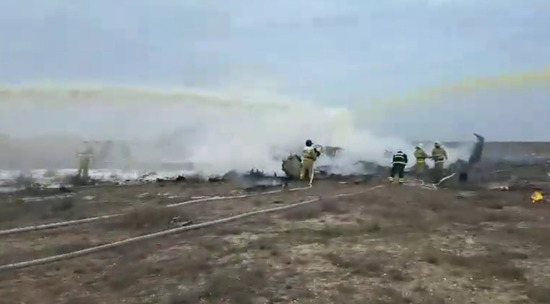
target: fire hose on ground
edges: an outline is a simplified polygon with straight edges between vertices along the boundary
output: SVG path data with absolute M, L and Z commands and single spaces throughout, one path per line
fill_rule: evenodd
M 0 236 L 28 232 L 45 230 L 78 225 L 116 218 L 126 215 L 126 213 L 118 213 L 114 214 L 92 217 L 82 219 L 59 222 L 14 228 L 5 230 L 0 230 Z M 236 199 L 280 193 L 284 191 L 301 191 L 310 189 L 311 185 L 307 187 L 300 187 L 283 190 L 283 189 L 250 194 L 237 195 L 231 196 L 218 196 L 195 199 L 167 205 L 164 207 L 169 208 L 179 207 L 203 202 Z
M 219 224 L 223 224 L 258 215 L 271 213 L 290 209 L 310 204 L 321 201 L 320 197 L 289 205 L 261 210 L 247 212 L 237 215 L 192 225 L 185 226 L 166 230 L 158 232 L 130 238 L 123 240 L 92 247 L 63 254 L 38 259 L 3 265 L 0 266 L 0 272 L 9 271 L 47 264 L 79 257 L 119 247 L 130 244 L 183 232 L 214 226 Z M 363 194 L 379 188 L 384 187 L 384 185 L 376 185 L 365 190 L 353 193 L 344 193 L 335 195 L 330 198 L 346 197 Z

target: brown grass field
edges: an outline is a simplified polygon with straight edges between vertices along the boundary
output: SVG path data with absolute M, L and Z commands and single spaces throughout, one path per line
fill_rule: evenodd
M 77 191 L 72 197 L 26 203 L 21 200 L 24 194 L 1 194 L 0 199 L 0 229 L 122 212 L 128 215 L 101 222 L 37 232 L 0 236 L 0 265 L 64 253 L 173 227 L 173 219 L 197 223 L 250 211 L 291 204 L 314 197 L 322 197 L 319 202 L 284 211 L 251 217 L 244 220 L 177 234 L 55 263 L 0 273 L 0 303 L 50 304 L 149 303 L 171 304 L 208 303 L 260 304 L 265 303 L 419 304 L 468 303 L 492 304 L 550 303 L 550 207 L 548 203 L 532 204 L 526 192 L 505 192 L 482 190 L 465 195 L 457 190 L 428 190 L 415 187 L 388 185 L 356 196 L 331 198 L 334 194 L 361 192 L 376 184 L 344 184 L 333 181 L 319 181 L 310 190 L 236 199 L 205 202 L 166 210 L 163 205 L 187 200 L 194 196 L 239 193 L 231 184 L 178 184 L 88 188 Z

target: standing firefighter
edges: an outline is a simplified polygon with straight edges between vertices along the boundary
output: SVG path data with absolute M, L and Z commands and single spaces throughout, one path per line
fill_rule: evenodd
M 415 173 L 418 178 L 422 177 L 426 174 L 427 170 L 426 159 L 430 156 L 422 149 L 422 145 L 420 144 L 415 147 L 415 150 L 414 155 L 416 160 L 415 165 Z
M 311 185 L 313 180 L 314 172 L 314 164 L 317 159 L 321 154 L 321 153 L 317 148 L 313 147 L 313 142 L 308 139 L 305 144 L 302 155 L 302 162 L 300 174 L 300 179 L 303 180 L 306 178 L 309 180 L 309 184 Z
M 93 157 L 93 149 L 89 142 L 85 141 L 83 149 L 77 154 L 79 161 L 79 166 L 77 175 L 80 180 L 85 180 L 89 178 L 89 171 L 90 163 Z
M 405 168 L 408 162 L 408 158 L 406 154 L 401 151 L 399 151 L 393 155 L 392 162 L 392 166 L 389 179 L 390 183 L 394 181 L 395 174 L 399 176 L 399 182 L 400 184 L 404 183 L 404 174 Z
M 434 163 L 434 182 L 436 183 L 440 181 L 443 176 L 444 164 L 445 162 L 448 158 L 446 150 L 443 148 L 439 142 L 435 142 L 431 157 L 433 159 Z

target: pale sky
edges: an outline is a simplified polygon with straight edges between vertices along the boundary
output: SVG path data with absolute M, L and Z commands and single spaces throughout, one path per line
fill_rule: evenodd
M 65 83 L 97 83 L 116 85 L 149 86 L 215 87 L 236 84 L 242 89 L 263 87 L 320 103 L 347 106 L 363 106 L 375 98 L 392 97 L 426 88 L 446 85 L 476 77 L 539 71 L 550 65 L 550 0 L 226 0 L 222 1 L 148 0 L 0 0 L 0 84 L 21 84 L 42 81 Z M 442 97 L 447 103 L 440 102 L 433 106 L 408 108 L 394 117 L 388 114 L 371 126 L 379 133 L 402 134 L 407 137 L 449 139 L 468 137 L 474 131 L 496 140 L 550 140 L 548 115 L 533 120 L 533 113 L 550 113 L 550 90 L 547 82 L 544 87 L 479 92 L 466 97 Z

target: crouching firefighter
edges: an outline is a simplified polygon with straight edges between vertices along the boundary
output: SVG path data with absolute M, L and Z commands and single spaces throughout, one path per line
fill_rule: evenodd
M 396 174 L 399 178 L 399 183 L 402 184 L 404 183 L 404 174 L 405 168 L 408 162 L 408 158 L 406 154 L 401 151 L 399 151 L 393 155 L 392 162 L 392 166 L 390 174 L 389 181 L 393 183 Z
M 307 178 L 309 185 L 312 185 L 314 174 L 314 164 L 317 159 L 321 154 L 321 153 L 317 148 L 313 147 L 313 143 L 311 140 L 307 140 L 304 147 L 302 155 L 302 161 L 300 173 L 300 179 L 303 180 Z

